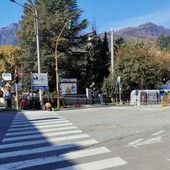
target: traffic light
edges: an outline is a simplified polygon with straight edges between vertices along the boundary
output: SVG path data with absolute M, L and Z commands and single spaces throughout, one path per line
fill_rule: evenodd
M 71 30 L 73 26 L 73 22 L 70 18 L 67 22 L 67 27 L 70 31 Z
M 20 79 L 19 74 L 17 73 L 15 73 L 15 83 L 19 83 Z
M 62 73 L 60 71 L 59 73 L 59 81 L 61 81 L 62 77 Z

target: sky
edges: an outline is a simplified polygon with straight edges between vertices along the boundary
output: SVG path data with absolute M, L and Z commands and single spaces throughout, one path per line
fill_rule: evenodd
M 151 22 L 155 24 L 163 26 L 170 29 L 170 0 L 77 0 L 78 8 L 82 9 L 83 11 L 80 19 L 88 19 L 89 25 L 86 31 L 90 31 L 93 25 L 95 27 L 98 33 L 111 31 L 111 29 L 118 30 L 128 27 L 134 27 L 138 26 L 147 22 Z M 23 13 L 23 8 L 9 0 L 0 0 L 0 28 L 8 26 L 12 23 L 19 22 Z M 15 0 L 19 3 L 23 5 L 28 0 Z

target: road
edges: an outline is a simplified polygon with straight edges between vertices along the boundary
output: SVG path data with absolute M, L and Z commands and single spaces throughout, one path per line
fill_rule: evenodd
M 24 169 L 37 170 L 41 169 L 48 170 L 54 169 L 59 170 L 101 170 L 99 169 L 116 170 L 170 170 L 170 151 L 169 147 L 170 135 L 170 107 L 163 111 L 160 106 L 130 107 L 106 107 L 79 109 L 58 111 L 30 111 L 17 113 L 11 120 L 11 125 L 1 132 L 1 137 L 3 137 L 0 144 L 0 170 L 15 169 Z

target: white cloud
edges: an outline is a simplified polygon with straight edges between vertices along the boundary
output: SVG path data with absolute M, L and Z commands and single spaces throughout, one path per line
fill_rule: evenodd
M 140 25 L 147 22 L 152 22 L 159 25 L 166 25 L 168 23 L 169 25 L 170 19 L 170 10 L 163 10 L 149 14 L 145 15 L 132 18 L 120 22 L 116 22 L 114 25 L 114 26 L 116 30 L 121 29 L 127 27 L 131 27 Z

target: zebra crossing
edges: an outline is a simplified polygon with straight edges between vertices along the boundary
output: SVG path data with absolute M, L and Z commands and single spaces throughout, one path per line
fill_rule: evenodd
M 99 142 L 97 140 L 93 139 L 87 134 L 85 134 L 69 121 L 56 112 L 28 112 L 30 111 L 22 113 L 20 111 L 15 117 L 12 122 L 10 127 L 0 146 L 0 170 L 31 169 L 41 169 L 48 170 L 52 169 L 57 170 L 100 170 L 109 168 L 113 168 L 118 166 L 122 166 L 128 163 L 119 157 L 113 157 L 111 151 L 104 146 L 98 146 Z

